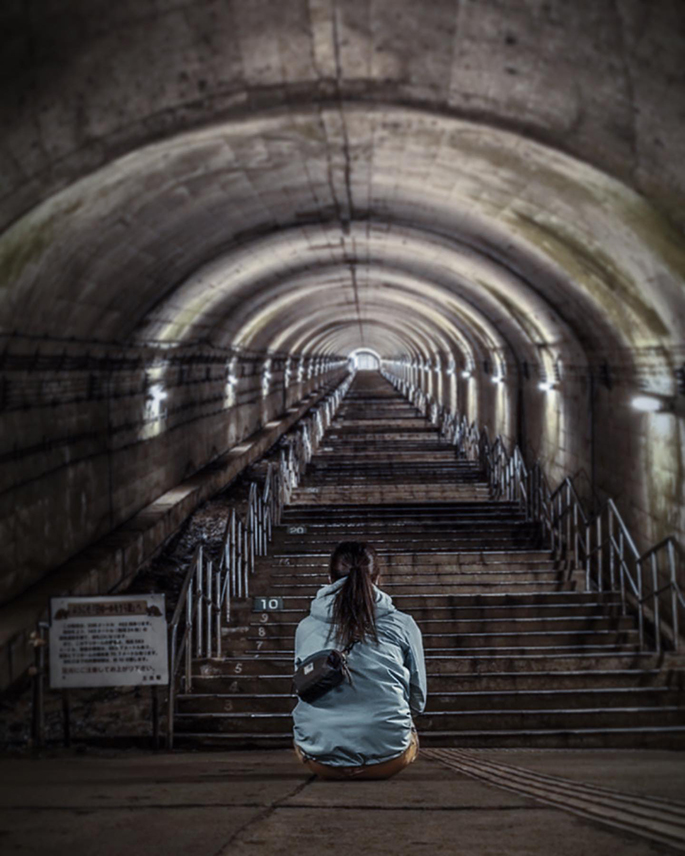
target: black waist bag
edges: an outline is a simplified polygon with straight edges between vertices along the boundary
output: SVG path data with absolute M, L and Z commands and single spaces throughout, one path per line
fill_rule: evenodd
M 347 679 L 352 684 L 352 680 L 347 663 L 347 655 L 351 649 L 352 644 L 343 650 L 333 649 L 325 649 L 314 654 L 303 661 L 296 671 L 293 680 L 293 687 L 295 692 L 301 700 L 310 703 L 318 699 Z

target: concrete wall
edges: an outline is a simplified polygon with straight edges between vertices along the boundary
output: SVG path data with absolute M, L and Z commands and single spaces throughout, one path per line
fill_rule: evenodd
M 0 496 L 0 536 L 4 548 L 0 560 L 0 604 L 13 599 L 84 548 L 128 520 L 141 509 L 254 432 L 341 370 L 339 365 L 297 382 L 296 376 L 285 390 L 282 358 L 271 360 L 265 382 L 263 355 L 242 356 L 231 364 L 235 382 L 229 384 L 230 355 L 205 348 L 187 348 L 180 351 L 145 348 L 141 349 L 30 342 L 22 350 L 14 344 L 4 353 L 0 387 L 3 391 L 0 428 L 3 439 Z M 157 387 L 166 397 L 154 397 Z

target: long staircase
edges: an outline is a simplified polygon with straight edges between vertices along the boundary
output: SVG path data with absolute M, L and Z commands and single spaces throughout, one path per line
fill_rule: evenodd
M 177 740 L 196 745 L 275 747 L 291 744 L 293 635 L 318 588 L 327 583 L 328 557 L 340 540 L 362 540 L 375 544 L 385 567 L 381 584 L 398 608 L 414 615 L 423 633 L 429 682 L 429 706 L 417 723 L 423 745 L 471 747 L 682 747 L 685 743 L 685 699 L 681 671 L 668 668 L 656 655 L 639 652 L 636 621 L 621 614 L 619 593 L 590 593 L 578 590 L 576 581 L 553 562 L 537 525 L 526 521 L 516 504 L 491 500 L 488 485 L 477 464 L 462 459 L 428 422 L 377 373 L 361 372 L 357 377 L 277 527 L 268 556 L 259 561 L 251 584 L 258 612 L 243 604 L 235 627 L 224 628 L 230 655 L 219 660 L 195 661 L 192 691 L 178 696 Z

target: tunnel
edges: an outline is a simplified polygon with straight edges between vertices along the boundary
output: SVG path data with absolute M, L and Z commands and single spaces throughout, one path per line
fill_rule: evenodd
M 549 495 L 565 483 L 590 521 L 612 509 L 616 552 L 629 541 L 652 586 L 683 605 L 685 516 L 685 16 L 680 0 L 590 2 L 554 0 L 247 0 L 6 2 L 2 6 L 0 185 L 0 423 L 1 427 L 0 691 L 16 686 L 34 662 L 36 624 L 45 620 L 51 596 L 123 594 L 203 504 L 231 484 L 317 411 L 349 406 L 362 387 L 407 403 L 425 423 L 486 468 L 491 491 L 496 470 L 534 473 Z M 670 562 L 656 567 L 648 551 L 666 544 Z M 672 642 L 681 632 L 663 611 Z M 527 493 L 526 515 L 541 514 Z M 334 397 L 344 385 L 348 406 Z

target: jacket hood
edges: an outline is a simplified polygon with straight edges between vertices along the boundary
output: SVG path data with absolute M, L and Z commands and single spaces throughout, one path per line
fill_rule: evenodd
M 311 603 L 310 612 L 311 616 L 323 621 L 331 623 L 333 607 L 336 593 L 343 585 L 347 577 L 345 576 L 330 584 L 319 589 L 315 598 Z M 374 585 L 376 612 L 377 617 L 396 611 L 390 596 Z

